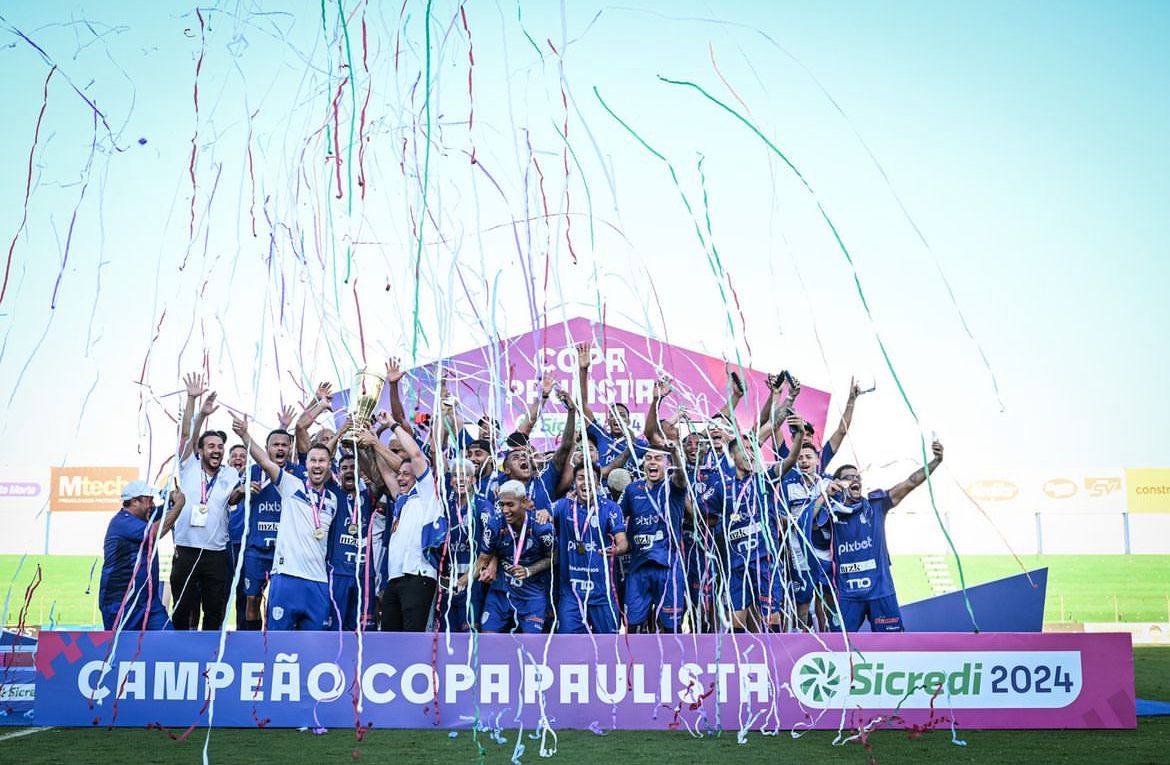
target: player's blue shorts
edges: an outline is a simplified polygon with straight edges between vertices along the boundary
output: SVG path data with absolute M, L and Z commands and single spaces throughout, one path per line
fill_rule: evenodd
M 151 602 L 149 615 L 145 620 L 145 630 L 171 630 L 172 626 L 167 613 L 159 599 L 155 597 Z M 146 613 L 146 603 L 138 602 L 133 609 L 127 609 L 129 613 L 123 613 L 122 630 L 138 631 L 144 629 L 144 617 Z M 120 603 L 114 603 L 101 608 L 104 628 L 108 630 L 114 630 Z M 139 598 L 145 598 L 145 594 L 140 594 Z
M 251 548 L 246 548 L 244 552 L 243 575 L 244 592 L 246 596 L 255 597 L 261 596 L 268 582 L 273 562 L 273 555 L 271 551 L 266 552 Z
M 630 571 L 626 581 L 626 595 L 625 602 L 627 622 L 632 627 L 647 623 L 653 613 L 664 630 L 673 631 L 678 630 L 686 605 L 686 590 L 682 566 L 676 565 L 668 568 L 654 563 L 646 563 Z
M 815 576 L 810 567 L 802 569 L 792 564 L 790 559 L 788 564 L 789 578 L 789 593 L 794 602 L 799 605 L 807 605 L 811 603 L 816 590 L 816 583 Z M 812 566 L 818 566 L 815 562 Z
M 548 598 L 543 589 L 537 589 L 528 593 L 520 594 L 515 591 L 491 588 L 486 596 L 481 619 L 481 629 L 486 632 L 520 632 L 526 634 L 539 634 L 543 631 L 548 605 Z
M 330 589 L 331 596 L 330 611 L 330 627 L 335 630 L 339 629 L 347 631 L 357 630 L 357 616 L 360 607 L 358 582 L 354 574 L 344 574 L 333 572 L 331 576 Z
M 772 565 L 770 558 L 765 557 L 734 568 L 729 572 L 728 586 L 732 609 L 738 611 L 755 604 L 764 616 L 780 610 L 784 602 L 784 584 L 781 572 Z
M 904 630 L 900 608 L 895 595 L 880 598 L 864 600 L 839 599 L 838 604 L 846 632 L 856 632 L 868 618 L 872 632 L 900 632 Z
M 469 632 L 474 624 L 478 621 L 483 613 L 488 586 L 478 581 L 472 581 L 468 588 L 456 594 L 444 589 L 439 592 L 439 607 L 438 618 L 440 629 L 455 632 Z
M 289 575 L 277 574 L 271 577 L 268 598 L 266 623 L 268 630 L 324 630 L 330 628 L 332 612 L 328 582 L 312 581 Z
M 571 591 L 562 593 L 558 599 L 556 614 L 556 629 L 559 634 L 616 634 L 618 630 L 619 609 L 616 602 L 578 597 Z

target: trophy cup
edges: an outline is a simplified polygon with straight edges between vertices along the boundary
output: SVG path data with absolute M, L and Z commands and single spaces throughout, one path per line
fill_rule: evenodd
M 352 423 L 351 429 L 344 435 L 348 437 L 356 437 L 357 432 L 369 426 L 372 422 L 373 415 L 380 399 L 385 381 L 384 377 L 369 371 L 363 368 L 355 375 L 351 391 L 348 413 Z

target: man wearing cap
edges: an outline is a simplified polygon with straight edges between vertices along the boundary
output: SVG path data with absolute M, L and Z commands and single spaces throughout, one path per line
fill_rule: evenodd
M 99 591 L 99 605 L 105 629 L 138 629 L 159 630 L 172 629 L 162 602 L 158 560 L 155 549 L 155 541 L 170 531 L 185 502 L 182 492 L 177 489 L 170 494 L 171 509 L 161 521 L 161 532 L 154 508 L 156 490 L 141 480 L 128 483 L 121 492 L 122 506 L 109 523 L 103 545 L 103 561 Z
M 238 472 L 223 464 L 226 434 L 221 431 L 206 431 L 196 437 L 207 418 L 217 409 L 215 392 L 209 393 L 192 423 L 195 402 L 206 392 L 202 375 L 193 374 L 186 377 L 187 403 L 180 424 L 180 440 L 179 481 L 182 492 L 188 499 L 178 516 L 173 529 L 175 549 L 170 579 L 173 601 L 173 625 L 180 630 L 196 628 L 201 610 L 203 630 L 218 630 L 223 622 L 228 597 L 230 564 L 229 541 L 229 516 L 231 495 L 238 482 Z

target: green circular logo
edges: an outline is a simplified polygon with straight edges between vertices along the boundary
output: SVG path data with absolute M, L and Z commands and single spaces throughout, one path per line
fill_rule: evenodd
M 842 677 L 835 663 L 820 656 L 816 656 L 803 662 L 797 674 L 796 682 L 802 695 L 813 702 L 818 704 L 826 702 L 836 696 L 840 688 Z

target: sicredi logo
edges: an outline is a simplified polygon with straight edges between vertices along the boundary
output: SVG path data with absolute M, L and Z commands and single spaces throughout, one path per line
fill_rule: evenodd
M 138 479 L 138 469 L 133 467 L 55 467 L 51 469 L 50 488 L 50 511 L 109 511 L 121 505 L 121 491 L 128 482 Z
M 838 554 L 845 554 L 870 549 L 873 545 L 872 538 L 868 537 L 862 540 L 853 542 L 844 542 L 838 546 Z
M 822 709 L 862 708 L 879 709 L 919 709 L 936 708 L 1063 708 L 1076 700 L 1082 689 L 1081 654 L 1077 651 L 927 652 L 922 651 L 884 652 L 867 651 L 863 654 L 843 652 L 814 652 L 804 655 L 794 663 L 789 683 L 798 701 L 804 706 Z

